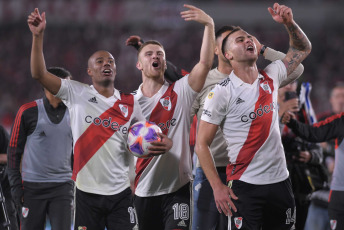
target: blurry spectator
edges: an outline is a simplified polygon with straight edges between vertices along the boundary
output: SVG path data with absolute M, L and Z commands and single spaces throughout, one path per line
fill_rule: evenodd
M 18 230 L 18 218 L 14 203 L 12 198 L 11 191 L 8 179 L 7 170 L 7 150 L 9 139 L 9 137 L 7 131 L 0 124 L 0 171 L 1 187 L 5 200 L 5 205 L 6 211 L 2 208 L 0 208 L 0 230 L 4 230 L 4 229 L 8 230 L 4 226 L 4 225 L 6 221 L 8 225 L 8 220 L 5 219 L 5 212 L 7 212 L 8 217 L 10 224 L 10 230 Z
M 282 122 L 290 127 L 295 134 L 309 141 L 315 142 L 326 141 L 336 138 L 336 153 L 335 164 L 332 181 L 331 182 L 331 189 L 329 199 L 328 213 L 329 213 L 331 229 L 342 230 L 344 229 L 344 179 L 343 175 L 344 169 L 344 144 L 343 140 L 344 134 L 344 113 L 337 114 L 330 117 L 325 120 L 315 124 L 311 126 L 301 123 L 293 119 L 291 113 L 285 113 L 282 117 Z
M 282 134 L 282 141 L 284 148 L 290 177 L 292 182 L 292 186 L 296 205 L 296 230 L 303 230 L 307 216 L 309 206 L 310 202 L 309 197 L 312 193 L 314 191 L 322 188 L 323 182 L 326 178 L 321 166 L 323 156 L 321 147 L 313 143 L 310 143 L 294 135 L 289 128 L 283 125 L 281 130 Z M 297 87 L 297 83 L 296 81 L 284 87 L 279 89 L 278 95 L 279 113 L 280 116 L 287 111 L 294 113 L 297 118 L 302 121 L 308 123 L 303 112 L 299 107 L 299 100 L 296 91 Z
M 311 197 L 311 201 L 305 227 L 305 230 L 330 230 L 330 224 L 328 212 L 328 200 L 330 191 L 328 187 L 328 189 L 320 190 L 313 193 Z M 319 120 L 321 121 L 332 115 L 337 114 L 344 112 L 344 82 L 338 82 L 334 87 L 331 92 L 330 98 L 330 102 L 332 110 L 322 115 Z M 330 140 L 327 142 L 320 143 L 324 151 L 324 163 L 326 166 L 330 175 L 333 173 L 334 166 L 335 140 Z
M 118 71 L 116 81 L 116 86 L 126 92 L 130 92 L 138 88 L 142 77 L 136 72 L 133 64 L 136 60 L 136 54 L 127 51 L 123 44 L 127 37 L 134 32 L 139 34 L 143 37 L 149 39 L 163 38 L 169 61 L 173 60 L 175 65 L 182 68 L 194 66 L 194 61 L 199 54 L 200 40 L 200 33 L 197 27 L 191 26 L 174 28 L 170 27 L 152 31 L 150 21 L 142 22 L 122 21 L 115 26 L 98 21 L 103 17 L 108 16 L 100 14 L 104 9 L 104 5 L 90 1 L 42 1 L 28 1 L 18 0 L 8 2 L 9 7 L 18 6 L 14 12 L 13 7 L 10 12 L 16 13 L 17 18 L 6 12 L 7 18 L 1 21 L 0 28 L 0 42 L 1 46 L 0 55 L 0 76 L 2 80 L 0 87 L 0 98 L 3 103 L 0 107 L 0 118 L 9 114 L 14 117 L 18 107 L 23 104 L 40 97 L 39 85 L 30 79 L 21 77 L 30 75 L 29 63 L 26 61 L 29 56 L 31 35 L 22 19 L 18 20 L 18 16 L 26 18 L 26 9 L 31 8 L 35 5 L 45 5 L 48 11 L 58 14 L 58 20 L 54 21 L 46 32 L 49 39 L 48 49 L 45 50 L 47 63 L 56 63 L 67 68 L 74 76 L 84 76 L 84 80 L 80 77 L 76 80 L 90 83 L 90 79 L 83 74 L 86 68 L 87 58 L 91 55 L 90 50 L 106 49 L 115 54 L 121 67 Z M 343 23 L 341 24 L 327 24 L 323 26 L 316 24 L 316 30 L 309 26 L 305 29 L 314 47 L 313 54 L 303 63 L 308 71 L 302 75 L 304 81 L 311 81 L 314 87 L 313 104 L 317 112 L 322 112 L 329 108 L 325 95 L 330 89 L 330 82 L 340 80 L 344 74 L 344 68 L 343 59 L 337 58 L 344 53 L 344 48 L 341 44 L 344 36 L 344 30 L 337 30 L 343 27 Z M 274 27 L 260 28 L 261 24 L 252 22 L 248 27 L 263 43 L 278 50 L 286 50 L 285 44 L 287 44 L 276 31 Z M 70 8 L 78 9 L 72 16 L 79 19 L 69 24 L 70 11 L 63 11 L 63 4 L 69 4 Z M 105 1 L 112 7 L 108 9 L 112 9 L 117 5 L 135 5 L 130 1 L 124 1 L 120 3 L 116 1 Z M 91 20 L 88 13 L 96 10 L 96 20 Z M 120 15 L 128 14 L 128 8 L 122 6 L 123 11 Z M 126 76 L 133 76 L 133 81 L 127 81 Z M 100 43 L 96 40 L 98 35 L 103 38 Z M 327 80 L 324 76 L 331 76 L 331 81 Z M 6 9 L 0 5 L 0 12 Z M 93 9 L 93 4 L 97 6 L 97 9 Z M 7 1 L 1 1 L 2 5 Z M 11 6 L 10 2 L 16 3 Z M 76 43 L 70 41 L 79 41 Z

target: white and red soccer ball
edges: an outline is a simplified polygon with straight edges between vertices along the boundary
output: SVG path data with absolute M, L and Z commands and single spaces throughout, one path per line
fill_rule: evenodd
M 129 150 L 134 156 L 142 158 L 147 158 L 151 156 L 148 156 L 149 152 L 148 147 L 151 146 L 150 142 L 155 141 L 161 141 L 161 139 L 157 133 L 161 133 L 161 130 L 155 123 L 147 121 L 140 121 L 132 125 L 129 129 L 128 139 L 127 141 Z

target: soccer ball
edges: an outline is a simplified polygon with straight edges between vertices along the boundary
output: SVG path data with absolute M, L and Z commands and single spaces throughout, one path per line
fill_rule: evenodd
M 142 158 L 149 158 L 148 153 L 148 147 L 151 146 L 150 142 L 158 140 L 158 141 L 162 141 L 161 140 L 157 133 L 160 132 L 161 134 L 161 130 L 155 123 L 147 121 L 141 121 L 134 124 L 129 128 L 128 141 L 127 140 L 129 150 L 134 156 Z

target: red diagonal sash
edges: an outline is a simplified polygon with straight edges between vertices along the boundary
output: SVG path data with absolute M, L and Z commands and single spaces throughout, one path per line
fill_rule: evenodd
M 79 138 L 75 144 L 74 149 L 74 163 L 72 179 L 75 180 L 78 173 L 101 147 L 112 135 L 120 129 L 120 126 L 125 125 L 130 119 L 133 111 L 133 107 L 134 101 L 133 95 L 127 95 L 121 94 L 121 100 L 117 100 L 117 101 L 113 106 L 107 110 L 97 118 L 97 123 L 92 123 Z M 127 111 L 123 111 L 123 106 L 129 110 Z M 122 108 L 121 111 L 120 104 Z M 126 117 L 123 115 L 127 115 Z
M 272 120 L 273 112 L 263 113 L 263 116 L 256 116 L 256 119 L 252 121 L 247 138 L 244 144 L 238 154 L 235 164 L 228 164 L 226 172 L 227 176 L 227 180 L 238 180 L 242 175 L 254 157 L 259 148 L 261 147 L 269 135 L 270 128 Z M 259 81 L 259 96 L 257 102 L 256 102 L 254 111 L 256 112 L 259 107 L 263 107 L 267 105 L 271 105 L 273 101 L 273 93 L 274 89 L 273 84 L 273 80 L 263 71 L 260 73 L 265 77 Z M 264 90 L 261 84 L 265 84 L 267 83 L 271 90 L 269 94 L 268 90 Z
M 159 99 L 159 101 L 151 113 L 149 121 L 151 121 L 157 124 L 161 129 L 164 134 L 167 135 L 169 130 L 172 118 L 173 117 L 177 101 L 178 95 L 173 91 L 175 83 L 172 83 L 168 88 L 164 95 Z M 136 188 L 140 177 L 145 168 L 146 168 L 152 159 L 153 158 L 142 159 L 144 158 L 138 158 L 137 160 L 136 167 L 135 188 Z

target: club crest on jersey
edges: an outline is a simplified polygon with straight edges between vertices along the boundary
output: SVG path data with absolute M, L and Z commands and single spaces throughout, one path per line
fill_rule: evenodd
M 330 220 L 331 230 L 335 230 L 337 226 L 337 220 Z
M 128 106 L 126 105 L 119 104 L 120 109 L 123 116 L 126 117 L 128 116 Z
M 172 104 L 169 96 L 166 97 L 161 99 L 160 98 L 160 102 L 164 109 L 168 111 L 170 111 L 172 106 Z
M 29 212 L 29 208 L 25 207 L 22 207 L 22 215 L 25 219 L 27 217 Z
M 242 223 L 243 219 L 242 217 L 235 217 L 234 220 L 235 225 L 237 229 L 240 229 L 242 227 Z
M 210 91 L 208 95 L 208 99 L 212 99 L 214 95 L 214 92 L 212 91 Z
M 270 87 L 267 81 L 264 81 L 264 82 L 260 84 L 260 85 L 265 92 L 271 94 L 271 92 L 272 92 Z

